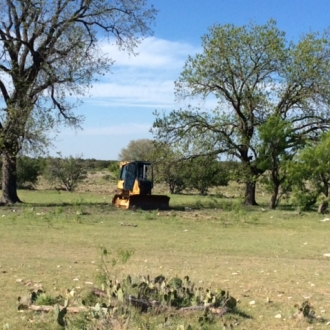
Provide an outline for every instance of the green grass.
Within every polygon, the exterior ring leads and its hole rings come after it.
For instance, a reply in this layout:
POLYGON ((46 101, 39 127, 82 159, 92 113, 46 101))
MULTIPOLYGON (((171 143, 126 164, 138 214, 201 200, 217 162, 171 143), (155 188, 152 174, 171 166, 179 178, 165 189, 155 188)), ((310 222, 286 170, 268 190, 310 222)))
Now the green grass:
MULTIPOLYGON (((162 274, 169 278, 176 276, 183 277, 187 275, 199 286, 228 290, 232 296, 239 300, 238 309, 250 317, 227 315, 211 327, 203 326, 195 329, 222 329, 225 323, 235 323, 236 329, 306 329, 311 326, 315 329, 327 329, 330 318, 330 297, 329 260, 322 255, 330 252, 329 242, 330 222, 322 222, 323 216, 313 213, 299 213, 289 209, 270 211, 263 207, 242 207, 239 201, 234 199, 187 195, 171 196, 171 210, 166 212, 148 211, 126 211, 114 209, 110 204, 111 196, 105 193, 72 193, 45 191, 24 191, 19 194, 24 204, 0 208, 0 240, 1 244, 0 267, 0 307, 0 326, 8 324, 10 329, 58 329, 53 315, 17 311, 17 298, 27 296, 33 287, 42 287, 48 297, 65 296, 68 289, 77 288, 85 295, 92 282, 96 285, 100 274, 101 251, 104 246, 115 258, 118 251, 135 251, 127 263, 109 267, 114 277, 146 275, 156 276, 162 274), (294 304, 301 304, 306 298, 310 301, 319 317, 309 324, 307 320, 297 320, 291 317, 295 311, 294 304), (281 319, 274 318, 281 313, 281 319)), ((200 314, 194 313, 176 321, 170 329, 176 329, 178 324, 196 324, 200 314)), ((162 315, 147 320, 149 316, 143 316, 140 320, 140 328, 145 330, 147 321, 156 328, 156 323, 163 322, 162 315)), ((136 323, 131 329, 138 329, 136 323)))

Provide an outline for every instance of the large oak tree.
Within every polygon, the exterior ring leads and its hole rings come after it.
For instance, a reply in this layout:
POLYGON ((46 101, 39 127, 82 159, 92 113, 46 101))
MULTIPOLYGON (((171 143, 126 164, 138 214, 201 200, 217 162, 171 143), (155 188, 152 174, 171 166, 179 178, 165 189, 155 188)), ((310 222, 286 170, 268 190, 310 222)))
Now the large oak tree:
MULTIPOLYGON (((276 150, 271 154, 268 148, 260 148, 260 144, 266 142, 260 140, 259 128, 265 125, 270 118, 278 118, 278 120, 287 122, 289 138, 283 138, 278 156, 286 150, 292 150, 303 145, 302 141, 317 139, 320 133, 329 128, 330 72, 330 42, 329 33, 308 33, 295 42, 288 42, 285 38, 285 32, 278 30, 275 21, 271 20, 264 25, 250 24, 246 26, 222 25, 213 25, 202 39, 202 53, 189 57, 176 84, 176 94, 179 99, 215 97, 218 105, 213 109, 203 109, 191 107, 162 114, 158 113, 153 128, 156 139, 177 145, 182 150, 186 151, 187 156, 194 154, 223 154, 241 161, 245 170, 241 172, 241 180, 246 183, 245 204, 256 205, 256 179, 267 169, 259 163, 265 164, 265 157, 276 157, 276 150)), ((279 166, 279 158, 268 162, 270 165, 279 166)))
POLYGON ((11 203, 19 201, 16 188, 16 157, 25 142, 35 142, 42 137, 43 130, 60 118, 71 125, 79 125, 79 119, 72 110, 78 104, 70 98, 82 95, 91 85, 96 75, 108 72, 113 62, 110 55, 103 53, 100 41, 107 40, 116 43, 121 49, 132 52, 142 38, 150 33, 150 24, 155 18, 156 10, 144 0, 0 0, 0 93, 4 106, 0 111, 0 149, 3 158, 2 179, 2 203, 11 203))

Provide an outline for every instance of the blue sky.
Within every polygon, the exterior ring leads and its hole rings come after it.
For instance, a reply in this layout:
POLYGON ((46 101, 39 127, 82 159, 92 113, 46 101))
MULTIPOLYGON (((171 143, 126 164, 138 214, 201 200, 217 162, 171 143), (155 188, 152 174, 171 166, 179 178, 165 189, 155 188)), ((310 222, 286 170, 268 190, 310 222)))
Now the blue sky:
POLYGON ((131 57, 108 44, 104 44, 104 48, 116 62, 112 69, 112 73, 102 78, 100 82, 96 83, 81 107, 76 109, 76 113, 84 116, 83 130, 76 131, 66 128, 62 128, 54 143, 54 147, 50 151, 51 156, 59 152, 64 156, 71 156, 81 155, 85 158, 93 158, 107 160, 116 160, 121 149, 127 146, 129 141, 144 138, 153 138, 149 131, 155 118, 152 113, 156 110, 161 112, 184 107, 189 101, 179 104, 175 102, 174 89, 174 81, 178 79, 179 75, 188 56, 201 51, 201 38, 212 24, 228 24, 243 25, 253 21, 258 24, 263 24, 272 18, 276 20, 278 28, 286 32, 287 40, 297 40, 302 35, 310 31, 322 31, 330 26, 330 0, 150 0, 159 11, 155 23, 153 36, 143 41, 137 50, 140 55, 131 57))

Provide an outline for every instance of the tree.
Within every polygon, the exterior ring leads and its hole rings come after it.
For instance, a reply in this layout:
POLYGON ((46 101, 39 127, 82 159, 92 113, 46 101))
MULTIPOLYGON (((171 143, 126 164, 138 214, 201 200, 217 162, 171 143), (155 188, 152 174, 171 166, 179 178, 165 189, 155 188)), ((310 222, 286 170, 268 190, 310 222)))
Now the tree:
POLYGON ((67 191, 72 192, 76 188, 78 184, 86 178, 87 171, 86 170, 85 164, 81 156, 74 157, 70 156, 66 158, 62 158, 60 154, 60 157, 56 158, 50 158, 45 171, 45 176, 47 180, 53 184, 59 184, 67 191))
POLYGON ((256 205, 256 180, 266 169, 258 165, 264 161, 264 155, 259 153, 260 140, 259 129, 270 117, 275 116, 288 123, 291 128, 290 139, 286 140, 287 145, 282 147, 284 151, 301 145, 301 141, 317 139, 321 132, 329 128, 330 118, 329 114, 330 72, 330 39, 327 31, 322 34, 309 32, 296 43, 286 41, 284 32, 277 29, 275 21, 271 20, 267 24, 258 26, 252 23, 246 26, 238 27, 231 25, 214 25, 202 39, 203 53, 189 57, 176 84, 176 94, 179 99, 214 96, 219 104, 216 108, 203 111, 199 108, 178 109, 163 115, 157 113, 153 128, 155 139, 180 145, 187 155, 224 154, 231 158, 240 160, 245 169, 241 174, 241 180, 245 180, 245 204, 256 205))
POLYGON ((19 156, 17 160, 17 187, 20 188, 30 188, 28 189, 34 188, 37 182, 38 182, 38 178, 41 174, 44 168, 44 162, 42 159, 38 159, 32 158, 25 156, 19 156))
POLYGON ((156 166, 157 180, 160 180, 166 184, 171 194, 179 194, 183 192, 187 188, 188 184, 189 168, 186 160, 180 159, 175 160, 173 159, 169 159, 163 163, 158 162, 156 166))
POLYGON ((0 7, 2 15, 0 30, 0 90, 5 106, 1 111, 0 136, 0 150, 3 158, 2 177, 2 203, 19 202, 16 187, 16 156, 26 142, 43 141, 44 129, 61 120, 70 125, 77 126, 81 123, 80 118, 71 110, 78 105, 75 98, 89 90, 97 75, 108 72, 113 62, 101 49, 102 42, 105 38, 116 43, 120 49, 133 52, 140 39, 150 33, 149 26, 157 13, 153 7, 149 7, 146 0, 82 0, 78 2, 69 0, 0 0, 0 7))
POLYGON ((307 209, 316 203, 319 196, 323 196, 323 202, 328 202, 330 185, 330 132, 322 134, 320 141, 317 143, 310 143, 294 157, 289 167, 289 171, 295 194, 296 203, 303 208, 307 209))
POLYGON ((259 162, 258 168, 266 172, 261 181, 267 185, 271 192, 271 197, 269 205, 269 209, 275 209, 278 204, 280 199, 287 191, 288 186, 284 183, 288 183, 287 169, 287 165, 292 159, 297 149, 304 146, 304 141, 301 139, 299 144, 295 139, 295 135, 291 136, 293 130, 290 122, 286 121, 275 115, 268 118, 266 122, 259 126, 259 133, 260 143, 258 148, 259 162), (282 185, 282 193, 280 193, 280 188, 282 185))
POLYGON ((186 176, 186 183, 190 188, 195 189, 202 195, 207 195, 209 188, 217 186, 224 186, 228 185, 229 177, 228 166, 216 160, 214 156, 200 156, 202 157, 193 158, 186 161, 189 171, 189 175, 186 176))
POLYGON ((122 148, 120 154, 118 155, 118 159, 122 161, 137 160, 142 160, 146 161, 150 160, 153 156, 154 151, 155 147, 153 141, 149 139, 140 139, 136 140, 131 140, 127 146, 126 148, 122 148))

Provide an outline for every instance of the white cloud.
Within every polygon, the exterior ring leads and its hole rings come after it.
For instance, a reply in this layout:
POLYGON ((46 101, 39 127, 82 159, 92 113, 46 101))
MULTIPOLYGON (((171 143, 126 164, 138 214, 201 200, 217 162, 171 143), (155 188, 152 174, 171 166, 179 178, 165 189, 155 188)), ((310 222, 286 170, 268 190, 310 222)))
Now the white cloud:
POLYGON ((113 83, 101 83, 95 84, 91 92, 91 97, 87 100, 85 100, 86 103, 109 107, 109 106, 152 107, 174 107, 174 82, 170 80, 164 81, 155 81, 141 80, 133 84, 127 80, 127 84, 123 83, 119 84, 113 83))
POLYGON ((126 52, 122 52, 113 44, 109 44, 104 41, 101 44, 102 51, 109 55, 115 62, 112 68, 112 72, 100 78, 90 91, 90 97, 84 100, 86 103, 105 107, 113 106, 120 107, 172 108, 176 107, 174 91, 174 82, 178 77, 188 56, 196 53, 199 49, 192 46, 186 43, 175 42, 151 37, 142 41, 137 50, 138 54, 137 56, 130 55, 126 52))
POLYGON ((201 50, 187 43, 183 43, 160 39, 153 37, 149 37, 142 41, 135 51, 138 55, 137 56, 131 55, 124 51, 119 50, 116 44, 110 44, 105 41, 101 42, 101 49, 111 57, 115 61, 115 65, 118 66, 148 68, 160 68, 164 70, 176 68, 179 69, 181 68, 188 55, 192 55, 201 50))
POLYGON ((107 108, 112 107, 148 108, 157 109, 172 109, 185 106, 190 103, 198 106, 200 103, 195 100, 189 100, 179 103, 175 102, 174 87, 174 81, 177 80, 189 55, 194 55, 201 50, 189 44, 154 38, 144 39, 139 46, 137 56, 131 56, 124 52, 119 51, 116 46, 102 42, 102 50, 109 54, 115 61, 113 68, 112 73, 105 76, 98 82, 96 82, 90 92, 90 98, 85 99, 85 103, 90 105, 107 108))

